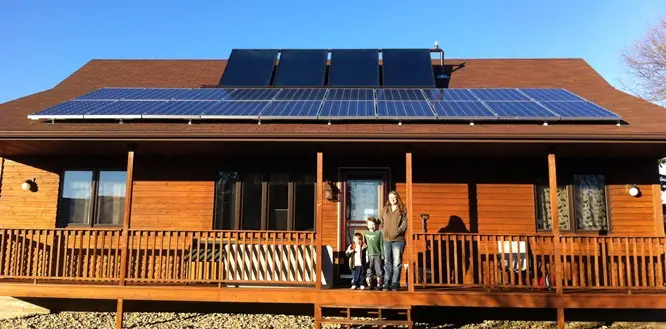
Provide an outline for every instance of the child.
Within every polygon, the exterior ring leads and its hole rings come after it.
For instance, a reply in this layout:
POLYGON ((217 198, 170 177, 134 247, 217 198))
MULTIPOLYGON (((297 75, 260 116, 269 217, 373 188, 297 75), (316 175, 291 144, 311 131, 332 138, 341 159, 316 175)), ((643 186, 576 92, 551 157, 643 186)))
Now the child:
POLYGON ((367 264, 367 272, 366 281, 369 289, 371 289, 372 285, 373 276, 376 277, 377 285, 377 289, 381 289, 382 285, 384 248, 383 237, 382 232, 378 230, 378 220, 374 217, 369 217, 367 220, 367 224, 368 230, 365 234, 365 239, 367 243, 367 255, 368 259, 367 264))
POLYGON ((348 247, 346 251, 346 255, 349 260, 349 266, 353 273, 352 284, 351 289, 357 289, 359 286, 361 290, 365 289, 365 284, 363 281, 363 270, 365 267, 366 258, 365 255, 366 246, 367 247, 363 241, 363 235, 360 233, 355 233, 353 239, 353 243, 348 247))

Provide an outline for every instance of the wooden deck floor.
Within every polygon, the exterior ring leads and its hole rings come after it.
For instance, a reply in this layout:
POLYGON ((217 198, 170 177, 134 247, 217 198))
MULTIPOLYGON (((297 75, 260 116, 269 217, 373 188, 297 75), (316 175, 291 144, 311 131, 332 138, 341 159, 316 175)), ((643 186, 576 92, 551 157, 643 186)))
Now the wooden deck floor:
POLYGON ((445 291, 419 291, 411 293, 406 291, 391 292, 375 291, 355 291, 347 289, 267 288, 231 288, 176 286, 138 286, 45 284, 13 283, 0 283, 0 291, 2 295, 17 297, 101 299, 116 300, 181 301, 233 302, 248 303, 287 303, 359 306, 392 307, 419 306, 503 307, 512 308, 592 308, 643 309, 666 309, 666 294, 647 291, 630 294, 626 292, 601 291, 568 293, 559 297, 550 292, 472 291, 449 290, 445 291))

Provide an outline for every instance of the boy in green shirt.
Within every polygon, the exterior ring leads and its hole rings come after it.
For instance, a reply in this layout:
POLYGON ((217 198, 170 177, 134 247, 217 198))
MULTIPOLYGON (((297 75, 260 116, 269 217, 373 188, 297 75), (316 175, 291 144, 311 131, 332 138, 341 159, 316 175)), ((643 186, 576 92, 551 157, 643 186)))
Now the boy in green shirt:
POLYGON ((372 289, 373 276, 376 277, 377 284, 376 288, 381 290, 382 284, 383 272, 384 264, 383 266, 384 248, 383 237, 382 232, 378 230, 378 220, 374 217, 369 217, 367 220, 368 231, 364 235, 367 246, 366 253, 367 251, 367 272, 366 279, 368 289, 372 289))

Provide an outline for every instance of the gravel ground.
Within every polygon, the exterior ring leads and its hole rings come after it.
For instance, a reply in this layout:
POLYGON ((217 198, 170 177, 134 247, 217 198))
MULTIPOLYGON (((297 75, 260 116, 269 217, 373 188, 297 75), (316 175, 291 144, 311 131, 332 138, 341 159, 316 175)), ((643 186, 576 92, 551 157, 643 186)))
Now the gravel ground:
MULTIPOLYGON (((242 329, 290 329, 313 328, 313 318, 309 316, 238 314, 214 313, 131 313, 125 315, 124 328, 170 329, 210 329, 219 328, 242 329)), ((58 314, 37 315, 4 320, 0 320, 0 329, 115 329, 115 313, 91 312, 63 312, 58 314)), ((512 328, 547 329, 556 328, 555 324, 550 322, 492 321, 486 321, 481 323, 461 325, 439 324, 417 324, 416 328, 463 329, 505 329, 512 328)), ((593 323, 568 323, 566 329, 666 329, 666 324, 616 323, 610 326, 593 323)), ((325 328, 340 328, 340 326, 325 326, 325 328)))

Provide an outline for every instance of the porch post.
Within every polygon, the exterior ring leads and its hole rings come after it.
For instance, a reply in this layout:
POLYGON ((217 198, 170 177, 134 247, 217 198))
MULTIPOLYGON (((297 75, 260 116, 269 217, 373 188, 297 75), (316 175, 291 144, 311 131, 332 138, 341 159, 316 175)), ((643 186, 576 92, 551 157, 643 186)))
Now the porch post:
POLYGON ((123 309, 123 299, 119 299, 117 300, 116 329, 122 329, 123 320, 124 316, 123 309))
POLYGON ((413 261, 413 254, 414 250, 413 239, 413 196, 412 167, 412 153, 406 153, 406 177, 407 207, 408 211, 407 218, 408 222, 406 234, 407 235, 406 239, 408 254, 408 282, 408 292, 414 292, 416 266, 413 261))
POLYGON ((323 224, 323 153, 318 151, 317 156, 316 190, 316 219, 315 223, 316 253, 316 261, 315 270, 316 274, 315 281, 315 289, 322 289, 322 277, 323 275, 322 270, 323 250, 322 246, 323 224))
MULTIPOLYGON (((554 153, 550 153, 548 157, 549 185, 549 190, 553 239, 553 249, 555 261, 555 271, 550 270, 552 275, 554 271, 555 281, 556 295, 560 297, 563 293, 562 280, 561 276, 563 272, 561 260, 559 219, 558 208, 557 178, 556 173, 556 158, 554 153)), ((557 317, 558 329, 564 329, 564 309, 558 305, 557 312, 557 317)))
MULTIPOLYGON (((125 281, 127 269, 129 236, 129 229, 131 214, 133 184, 134 153, 133 149, 128 152, 127 162, 126 187, 126 191, 124 209, 124 214, 122 230, 123 244, 122 243, 119 286, 125 285, 125 281)), ((120 299, 119 303, 119 307, 122 308, 122 302, 120 299)))

